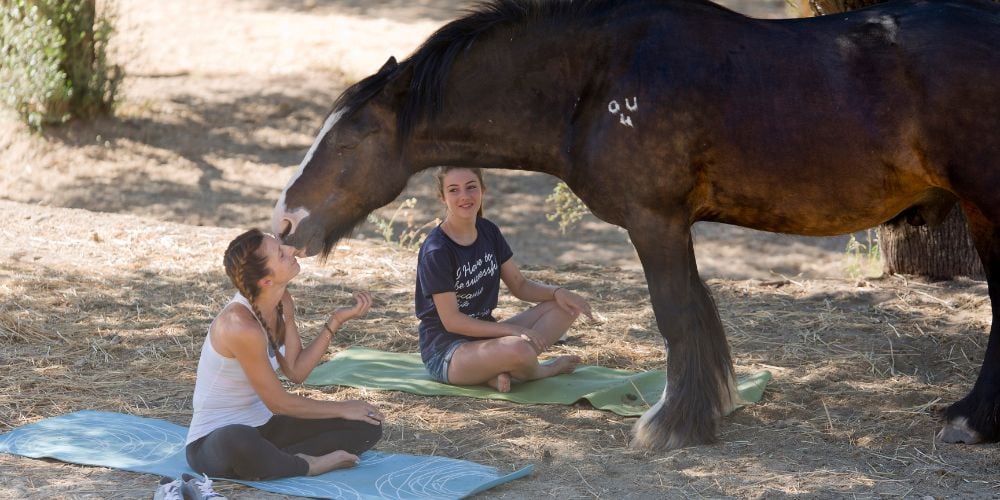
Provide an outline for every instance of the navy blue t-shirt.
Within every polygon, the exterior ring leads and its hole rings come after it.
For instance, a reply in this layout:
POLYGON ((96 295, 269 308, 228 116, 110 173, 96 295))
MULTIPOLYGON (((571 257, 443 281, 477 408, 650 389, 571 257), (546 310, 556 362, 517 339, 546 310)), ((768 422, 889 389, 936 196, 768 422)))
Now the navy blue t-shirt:
POLYGON ((418 257, 415 302, 415 313, 420 320, 419 331, 419 340, 422 359, 426 362, 436 353, 457 339, 483 340, 446 331, 437 312, 432 295, 440 293, 455 292, 460 312, 476 319, 493 321, 492 312, 497 305, 500 285, 500 266, 512 257, 513 253, 496 225, 481 217, 476 221, 477 237, 472 244, 465 246, 454 242, 439 226, 432 230, 422 245, 418 257))

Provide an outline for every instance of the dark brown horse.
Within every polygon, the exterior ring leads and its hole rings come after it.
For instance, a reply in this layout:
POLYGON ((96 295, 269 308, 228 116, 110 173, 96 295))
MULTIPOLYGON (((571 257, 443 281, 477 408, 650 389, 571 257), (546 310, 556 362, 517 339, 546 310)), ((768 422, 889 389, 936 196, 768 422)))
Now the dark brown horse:
MULTIPOLYGON (((273 230, 310 255, 324 254, 371 211, 395 199, 415 172, 438 164, 542 171, 563 179, 599 218, 627 229, 644 268, 657 323, 668 349, 668 391, 635 425, 635 446, 669 448, 714 441, 719 416, 735 404, 731 356, 714 302, 698 274, 689 229, 694 221, 716 221, 770 231, 808 235, 835 235, 866 228, 894 218, 932 222, 958 201, 966 212, 988 279, 992 304, 1000 301, 1000 7, 987 1, 902 1, 828 17, 771 21, 750 19, 704 0, 497 0, 436 31, 412 56, 398 65, 393 58, 376 74, 349 88, 340 99, 274 210, 273 230)), ((967 397, 949 407, 941 436, 945 441, 971 443, 1000 438, 1000 323, 997 308, 980 377, 967 397)))

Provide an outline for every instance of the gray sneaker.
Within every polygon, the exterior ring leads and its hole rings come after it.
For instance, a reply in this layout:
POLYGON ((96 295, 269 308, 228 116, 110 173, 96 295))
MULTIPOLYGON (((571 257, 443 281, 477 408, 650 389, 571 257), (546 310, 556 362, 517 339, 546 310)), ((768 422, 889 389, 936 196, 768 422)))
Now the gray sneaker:
POLYGON ((179 479, 174 479, 167 477, 163 477, 160 481, 158 487, 154 493, 153 500, 185 500, 182 491, 182 481, 179 479))
POLYGON ((182 488, 182 492, 184 496, 184 500, 197 500, 208 499, 225 500, 226 497, 213 490, 211 486, 212 480, 205 475, 201 478, 195 477, 184 472, 181 477, 182 488))

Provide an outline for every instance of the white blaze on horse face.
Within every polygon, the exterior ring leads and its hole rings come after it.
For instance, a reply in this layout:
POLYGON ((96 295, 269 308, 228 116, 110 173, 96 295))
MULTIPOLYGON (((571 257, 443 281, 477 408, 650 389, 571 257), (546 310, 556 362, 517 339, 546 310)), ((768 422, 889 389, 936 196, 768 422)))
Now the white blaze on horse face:
MULTIPOLYGON (((621 112, 622 109, 620 104, 615 100, 613 100, 608 103, 608 110, 610 114, 615 115, 621 113, 619 116, 619 123, 630 128, 634 128, 631 118, 631 116, 621 112)), ((631 103, 627 97, 624 100, 626 109, 630 112, 634 112, 638 111, 638 104, 637 97, 633 95, 631 103)))
POLYGON ((285 220, 291 224, 289 234, 294 231, 300 221, 309 215, 309 211, 304 208, 299 208, 292 212, 288 212, 285 200, 288 190, 299 178, 313 157, 321 142, 339 120, 348 110, 347 107, 330 114, 317 137, 306 154, 298 169, 287 184, 275 206, 272 216, 272 230, 275 235, 279 235, 282 231, 285 220))

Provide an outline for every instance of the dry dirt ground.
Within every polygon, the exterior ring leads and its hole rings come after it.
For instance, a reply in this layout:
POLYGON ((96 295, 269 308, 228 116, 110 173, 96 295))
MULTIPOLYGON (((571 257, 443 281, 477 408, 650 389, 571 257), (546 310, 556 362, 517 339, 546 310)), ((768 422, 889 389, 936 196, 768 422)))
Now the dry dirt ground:
MULTIPOLYGON (((197 355, 211 317, 232 294, 219 265, 225 244, 244 227, 264 227, 276 197, 310 143, 332 101, 349 84, 377 68, 389 55, 404 56, 466 3, 452 0, 399 1, 133 0, 118 3, 119 35, 116 53, 129 75, 116 118, 34 136, 8 119, 0 120, 0 333, 0 431, 82 408, 118 411, 188 423, 197 355)), ((719 444, 656 454, 628 449, 629 419, 583 407, 542 406, 346 389, 291 389, 318 398, 375 400, 389 417, 383 450, 464 458, 509 471, 532 462, 535 474, 480 495, 484 498, 845 497, 994 497, 1000 494, 997 445, 947 446, 933 441, 942 407, 964 395, 976 377, 991 319, 984 283, 964 280, 930 284, 900 277, 864 278, 845 255, 846 238, 791 238, 718 225, 696 226, 698 263, 718 303, 740 374, 769 369, 776 375, 762 401, 722 420, 719 444)), ((635 255, 621 231, 590 218, 564 236, 546 217, 545 200, 556 180, 537 174, 504 171, 490 174, 487 213, 503 227, 519 260, 533 277, 572 288, 587 296, 605 321, 578 325, 570 342, 553 353, 576 353, 588 363, 635 370, 663 369, 664 355, 635 255)), ((417 350, 412 311, 414 252, 386 242, 373 225, 365 225, 324 264, 305 260, 302 277, 294 286, 305 331, 313 332, 333 305, 346 303, 352 290, 371 289, 379 300, 369 316, 348 326, 332 351, 355 345, 410 352, 417 350)), ((0 498, 149 498, 158 479, 153 476, 0 455, 0 498)), ((388 219, 405 198, 416 198, 416 206, 397 216, 396 228, 419 227, 441 213, 428 176, 420 175, 397 201, 379 212, 388 219)), ((733 0, 731 7, 757 16, 781 17, 784 7, 780 1, 733 0)), ((232 498, 278 498, 229 484, 220 489, 232 498)), ((504 297, 500 313, 511 314, 525 305, 504 297)))

